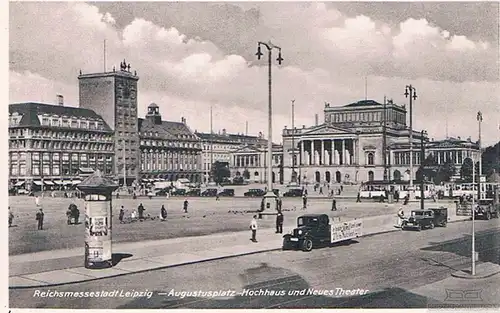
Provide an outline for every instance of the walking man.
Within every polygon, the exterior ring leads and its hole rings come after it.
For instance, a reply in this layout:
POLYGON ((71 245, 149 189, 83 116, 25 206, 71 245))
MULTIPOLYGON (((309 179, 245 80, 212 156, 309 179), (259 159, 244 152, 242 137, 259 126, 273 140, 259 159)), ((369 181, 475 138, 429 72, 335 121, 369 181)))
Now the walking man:
POLYGON ((68 208, 67 212, 66 210, 67 221, 67 225, 71 225, 72 223, 72 209, 71 211, 72 206, 71 204, 68 208))
POLYGON ((162 205, 160 215, 160 219, 161 221, 165 221, 167 218, 167 211, 164 205, 162 205))
POLYGON ((121 225, 123 222, 125 211, 124 213, 124 208, 122 205, 119 213, 119 219, 121 225))
POLYGON ((10 205, 8 208, 8 217, 9 227, 12 227, 12 223, 13 223, 14 216, 11 210, 10 205))
POLYGON ((356 202, 359 203, 361 202, 360 192, 358 192, 356 202))
POLYGON ((400 208, 397 214, 397 223, 396 227, 399 228, 401 228, 404 218, 404 212, 402 208, 400 208))
POLYGON ((144 216, 143 214, 145 210, 145 209, 142 203, 140 203, 140 206, 139 204, 137 211, 138 209, 138 217, 141 222, 144 220, 144 216))
POLYGON ((186 198, 183 204, 184 213, 188 213, 188 207, 189 203, 187 199, 186 198))
POLYGON ((337 211, 336 201, 335 197, 332 201, 332 206, 331 211, 337 211))
POLYGON ((251 241, 255 243, 257 242, 256 238, 257 228, 258 228, 257 221, 257 215, 254 215, 252 220, 250 224, 250 228, 252 233, 252 236, 251 241))
POLYGON ((276 233, 283 233, 283 225, 284 217, 281 211, 282 210, 278 210, 278 213, 276 219, 276 233))
POLYGON ((303 210, 307 209, 307 195, 305 192, 302 197, 303 199, 303 208, 302 208, 303 210))
POLYGON ((36 219, 38 222, 37 229, 39 230, 43 230, 43 225, 44 215, 43 210, 41 207, 38 212, 36 214, 36 219))

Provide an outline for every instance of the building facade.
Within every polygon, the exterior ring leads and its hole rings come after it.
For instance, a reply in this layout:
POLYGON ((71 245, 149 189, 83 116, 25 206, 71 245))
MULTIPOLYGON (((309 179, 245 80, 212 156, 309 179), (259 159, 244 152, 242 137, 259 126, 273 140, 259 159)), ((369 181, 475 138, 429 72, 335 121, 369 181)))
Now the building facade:
POLYGON ((202 172, 201 168, 202 160, 202 152, 200 140, 191 130, 187 125, 185 118, 181 118, 181 122, 163 121, 159 109, 158 105, 153 103, 148 106, 148 112, 144 119, 138 119, 140 142, 140 175, 142 181, 160 180, 175 181, 180 178, 186 178, 193 182, 202 182, 202 172))
POLYGON ((71 186, 81 182, 79 173, 89 168, 98 169, 106 175, 112 175, 114 171, 114 149, 113 132, 104 119, 92 110, 64 106, 62 102, 60 105, 54 105, 30 102, 13 104, 9 105, 9 155, 8 159, 9 179, 12 186, 29 190, 50 189, 63 186, 71 186))
MULTIPOLYGON (((364 100, 352 104, 334 107, 327 103, 324 109, 324 124, 314 126, 283 130, 284 172, 284 182, 292 181, 292 173, 303 183, 327 182, 332 183, 359 183, 365 181, 396 179, 408 180, 410 176, 410 131, 407 125, 407 112, 405 106, 398 105, 389 100, 385 105, 372 100, 364 100)), ((455 156, 458 163, 461 159, 451 151, 463 149, 464 142, 455 147, 446 147, 438 142, 429 141, 427 135, 419 131, 413 130, 413 165, 412 170, 414 180, 420 163, 420 152, 421 144, 423 140, 429 152, 438 155, 446 155, 451 152, 451 157, 455 156)), ((466 145, 463 155, 478 153, 477 145, 466 145)))
POLYGON ((139 147, 140 143, 139 136, 137 104, 138 100, 137 84, 139 79, 136 72, 132 73, 130 69, 130 65, 124 60, 120 65, 120 71, 113 68, 113 72, 81 74, 78 76, 79 84, 79 99, 81 108, 91 109, 101 116, 114 132, 115 147, 115 153, 114 176, 120 178, 120 183, 123 184, 123 177, 126 176, 127 185, 129 185, 138 178, 140 169, 139 160, 139 147))
POLYGON ((264 139, 262 133, 257 136, 251 136, 240 134, 228 134, 224 128, 220 133, 205 133, 197 132, 194 134, 199 138, 202 145, 202 160, 203 182, 209 182, 211 176, 212 164, 217 161, 219 162, 226 163, 231 167, 235 164, 232 160, 232 153, 237 150, 246 146, 254 146, 267 145, 267 140, 264 139))
MULTIPOLYGON (((267 158, 268 152, 267 145, 246 145, 231 152, 231 156, 230 169, 232 177, 242 176, 251 182, 260 183, 265 183, 268 181, 267 174, 267 158)), ((280 145, 273 144, 272 169, 272 176, 271 178, 273 183, 283 183, 284 176, 283 173, 283 147, 280 145)))

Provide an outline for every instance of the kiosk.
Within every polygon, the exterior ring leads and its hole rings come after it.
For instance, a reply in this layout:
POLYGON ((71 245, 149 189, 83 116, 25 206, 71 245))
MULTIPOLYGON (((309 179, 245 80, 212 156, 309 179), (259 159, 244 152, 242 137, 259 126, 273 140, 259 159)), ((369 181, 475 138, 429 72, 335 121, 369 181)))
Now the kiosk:
POLYGON ((98 170, 88 177, 81 183, 77 187, 83 194, 85 202, 85 256, 84 267, 90 269, 107 268, 113 266, 112 257, 112 192, 116 190, 119 186, 110 179, 102 176, 101 172, 98 170))

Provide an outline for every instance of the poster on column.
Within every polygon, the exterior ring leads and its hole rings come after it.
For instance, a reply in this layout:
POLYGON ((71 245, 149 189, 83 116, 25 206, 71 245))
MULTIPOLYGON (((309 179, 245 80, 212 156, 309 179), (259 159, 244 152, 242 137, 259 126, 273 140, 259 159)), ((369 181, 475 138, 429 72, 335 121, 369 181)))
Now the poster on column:
POLYGON ((86 201, 86 217, 85 221, 86 231, 85 240, 87 260, 89 262, 100 262, 107 261, 112 259, 111 240, 111 217, 110 202, 106 201, 86 201))

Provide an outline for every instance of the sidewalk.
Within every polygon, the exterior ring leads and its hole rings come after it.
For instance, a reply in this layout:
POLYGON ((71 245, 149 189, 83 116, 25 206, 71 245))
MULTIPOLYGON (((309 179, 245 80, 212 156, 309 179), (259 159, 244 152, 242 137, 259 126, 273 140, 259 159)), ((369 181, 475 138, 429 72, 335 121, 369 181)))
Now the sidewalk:
MULTIPOLYGON (((282 234, 275 234, 273 229, 258 230, 257 237, 258 243, 251 243, 250 238, 250 231, 226 233, 195 237, 186 237, 153 241, 114 244, 112 249, 115 256, 121 258, 114 267, 108 269, 92 270, 84 268, 84 248, 46 251, 34 253, 9 256, 9 288, 28 288, 61 285, 125 275, 158 269, 239 256, 277 250, 281 250, 282 242, 282 234)), ((396 219, 394 214, 363 218, 364 227, 363 232, 364 236, 377 234, 400 230, 394 227, 396 219)), ((456 217, 453 213, 450 217, 450 222, 468 220, 468 217, 456 217)), ((295 226, 290 223, 284 226, 284 234, 290 232, 295 226)))

